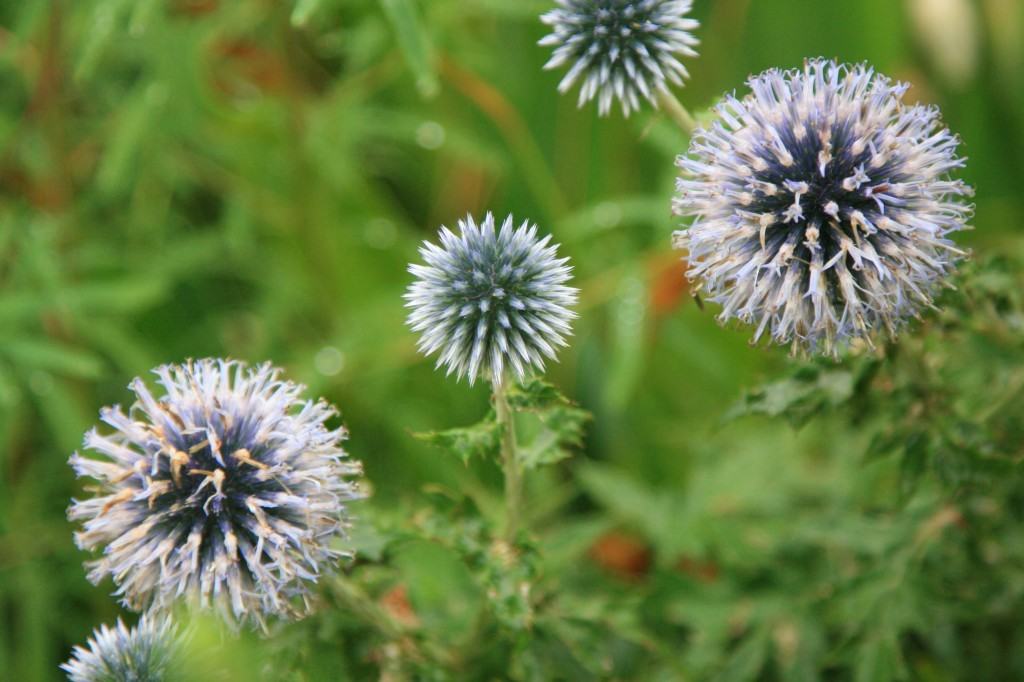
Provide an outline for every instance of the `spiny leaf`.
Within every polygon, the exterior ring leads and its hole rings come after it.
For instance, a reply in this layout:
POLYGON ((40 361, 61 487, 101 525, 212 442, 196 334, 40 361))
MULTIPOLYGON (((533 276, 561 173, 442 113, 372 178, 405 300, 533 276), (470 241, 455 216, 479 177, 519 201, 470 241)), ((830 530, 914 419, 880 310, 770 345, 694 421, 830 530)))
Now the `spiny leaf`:
POLYGON ((498 456, 500 448, 501 429, 492 410, 480 423, 467 427, 463 427, 445 430, 414 433, 415 437, 428 443, 433 446, 455 454, 466 464, 474 457, 489 458, 498 456))
POLYGON ((507 396, 510 406, 517 410, 541 410, 554 406, 568 403, 567 399, 560 393, 556 387, 540 379, 533 378, 521 384, 515 384, 509 388, 507 396))
POLYGON ((568 448, 581 446, 584 426, 590 418, 590 414, 584 410, 572 406, 564 405, 550 408, 543 411, 540 416, 543 426, 531 443, 520 452, 520 457, 524 467, 530 469, 544 465, 556 463, 570 457, 571 453, 568 448))
MULTIPOLYGON (((552 385, 540 379, 534 378, 510 388, 508 392, 509 405, 519 412, 527 412, 536 419, 532 429, 532 439, 521 444, 519 453, 522 464, 527 469, 555 463, 571 456, 568 448, 582 445, 584 426, 590 418, 589 412, 575 406, 552 385)), ((532 426, 524 419, 519 419, 520 431, 532 426)))
POLYGON ((842 366, 828 368, 816 365, 808 365, 799 368, 788 377, 765 384, 749 392, 725 414, 727 421, 748 415, 783 416, 795 426, 801 426, 823 410, 843 404, 853 396, 858 382, 858 375, 850 369, 842 366))

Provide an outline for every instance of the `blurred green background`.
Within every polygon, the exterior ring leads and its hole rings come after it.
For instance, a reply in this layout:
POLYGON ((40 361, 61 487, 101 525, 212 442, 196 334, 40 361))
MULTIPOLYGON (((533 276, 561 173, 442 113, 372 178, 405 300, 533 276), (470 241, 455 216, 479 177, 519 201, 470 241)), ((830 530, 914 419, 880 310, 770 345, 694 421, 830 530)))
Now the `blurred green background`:
MULTIPOLYGON (((117 617, 110 585, 89 586, 64 513, 71 497, 82 492, 66 462, 103 405, 128 401, 127 382, 158 364, 208 355, 273 362, 339 406, 374 493, 367 517, 415 508, 426 483, 458 488, 471 476, 497 494, 498 472, 484 465, 472 471, 411 437, 410 432, 472 423, 487 408, 487 390, 448 380, 415 352, 401 297, 418 244, 467 213, 515 214, 551 232, 573 262, 582 297, 574 341, 548 377, 594 415, 583 451, 552 480, 536 484, 535 521, 542 530, 600 507, 611 510, 573 540, 582 547, 572 558, 633 572, 633 560, 665 567, 724 542, 715 571, 777 560, 743 548, 751 533, 783 538, 797 527, 802 503, 785 491, 832 497, 851 514, 859 513, 859 497, 844 498, 855 448, 825 428, 794 431, 786 424, 754 419, 721 426, 720 415, 750 386, 787 366, 786 350, 750 348, 747 330, 723 330, 691 302, 671 240, 674 156, 686 150, 686 138, 655 111, 603 119, 555 90, 561 74, 540 70, 549 55, 537 46, 546 0, 9 0, 0 4, 0 672, 8 680, 59 679, 57 664, 97 625, 117 617), (758 522, 708 527, 699 520, 736 508, 752 510, 758 522), (624 476, 638 489, 655 488, 667 507, 632 507, 624 476)), ((1024 162, 1024 6, 1017 0, 696 0, 701 57, 687 62, 693 77, 677 96, 698 113, 753 73, 820 55, 868 63, 914 85, 908 98, 939 104, 970 160, 964 177, 977 188, 975 231, 961 238, 980 255, 1021 251, 1024 162)), ((757 581, 737 581, 722 599, 735 605, 757 581)), ((407 577, 415 608, 428 612, 430 597, 407 577)), ((704 671, 696 648, 687 671, 704 671)), ((852 532, 873 538, 871 524, 852 532)))

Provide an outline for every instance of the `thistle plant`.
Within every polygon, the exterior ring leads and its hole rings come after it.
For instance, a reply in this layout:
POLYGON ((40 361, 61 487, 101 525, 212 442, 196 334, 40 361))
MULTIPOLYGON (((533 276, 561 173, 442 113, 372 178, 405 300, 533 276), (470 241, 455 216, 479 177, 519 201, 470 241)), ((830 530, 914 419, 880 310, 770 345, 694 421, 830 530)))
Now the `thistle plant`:
POLYGON ((420 335, 419 350, 427 355, 438 353, 437 366, 446 365, 448 374, 464 377, 472 384, 480 373, 490 378, 506 481, 507 535, 510 540, 516 535, 520 517, 522 464, 519 460, 513 412, 508 399, 510 374, 522 381, 531 369, 543 369, 545 359, 555 359, 557 347, 564 346, 574 314, 570 308, 576 301, 577 290, 566 285, 572 275, 567 258, 557 258, 557 245, 552 244, 550 235, 539 239, 536 226, 526 221, 516 228, 510 215, 498 229, 490 212, 478 226, 470 215, 459 223, 459 235, 442 226, 440 233, 440 246, 426 241, 419 251, 425 263, 409 265, 409 270, 416 278, 405 295, 410 312, 407 324, 420 335))
POLYGON ((641 98, 656 106, 663 105, 689 130, 693 120, 669 92, 669 83, 680 86, 689 75, 680 58, 698 56, 694 48, 699 43, 692 33, 700 24, 687 16, 692 7, 692 0, 557 0, 558 7, 541 16, 541 21, 552 28, 552 33, 540 40, 539 45, 556 48, 544 69, 554 69, 569 65, 569 70, 557 87, 563 94, 580 82, 579 107, 596 98, 600 115, 605 116, 610 112, 613 101, 618 100, 625 116, 639 109, 641 98))
POLYGON ((181 655, 182 639, 170 618, 146 614, 142 616, 137 626, 129 628, 119 619, 114 627, 100 626, 89 639, 86 647, 74 646, 71 659, 60 666, 68 675, 69 682, 165 682, 171 679, 184 679, 176 670, 176 661, 181 655))
POLYGON ((729 95, 717 108, 718 119, 694 134, 688 155, 677 160, 682 172, 674 205, 675 214, 693 219, 688 229, 675 233, 675 246, 688 252, 688 276, 708 299, 722 305, 720 321, 735 319, 755 326, 754 342, 767 332, 775 343, 791 344, 795 352, 835 354, 857 339, 871 345, 880 335, 894 336, 910 317, 932 304, 934 292, 945 284, 957 261, 965 255, 949 237, 969 221, 971 188, 949 175, 966 161, 957 155, 958 138, 942 125, 938 108, 903 104, 908 85, 894 82, 865 65, 845 65, 818 58, 793 71, 770 70, 749 80, 750 93, 741 100, 729 95))
POLYGON ((101 419, 114 430, 106 435, 93 428, 85 437, 85 449, 100 456, 95 458, 75 453, 69 461, 77 474, 96 480, 98 495, 72 503, 68 517, 83 524, 74 537, 81 550, 102 550, 102 557, 88 562, 90 580, 96 583, 110 575, 124 604, 129 608, 167 610, 178 597, 216 608, 232 622, 252 621, 264 625, 267 615, 295 617, 310 610, 310 585, 344 553, 333 544, 347 530, 346 503, 361 496, 351 477, 360 473, 359 463, 349 460, 340 446, 346 431, 325 426, 336 413, 327 403, 302 399, 303 386, 281 379, 279 370, 267 364, 251 367, 236 361, 208 359, 154 369, 164 393, 157 398, 138 377, 129 385, 137 398, 126 413, 118 406, 102 409, 101 419))

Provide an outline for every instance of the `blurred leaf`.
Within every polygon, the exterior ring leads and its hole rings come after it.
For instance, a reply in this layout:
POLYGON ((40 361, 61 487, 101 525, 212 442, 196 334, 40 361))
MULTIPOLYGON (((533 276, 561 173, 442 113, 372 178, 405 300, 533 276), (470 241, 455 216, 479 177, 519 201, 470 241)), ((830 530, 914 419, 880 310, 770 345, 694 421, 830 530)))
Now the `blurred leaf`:
POLYGON ((76 62, 74 76, 76 81, 81 82, 90 78, 97 68, 106 50, 120 38, 116 32, 118 25, 122 23, 132 3, 127 0, 104 0, 91 3, 93 7, 91 21, 89 29, 86 33, 87 39, 76 62))
POLYGON ((67 303, 83 311, 110 313, 132 313, 145 309, 161 301, 169 292, 169 282, 157 277, 150 276, 118 279, 105 281, 98 278, 62 292, 62 296, 67 303))
POLYGON ((912 434, 904 446, 900 472, 900 490, 904 499, 908 499, 916 491, 918 483, 926 471, 929 456, 932 448, 926 433, 912 434))
POLYGON ((58 342, 39 338, 33 339, 13 339, 5 341, 0 348, 0 355, 5 355, 20 366, 21 370, 37 369, 51 371, 61 375, 91 379, 101 377, 105 368, 102 360, 90 352, 58 342))
POLYGON ((872 682, 905 680, 907 677, 899 651, 898 643, 884 633, 879 633, 868 637, 858 651, 855 664, 854 677, 854 682, 872 682))
POLYGON ((644 365, 643 358, 648 309, 647 288, 639 273, 633 272, 622 280, 614 298, 611 315, 611 336, 605 399, 612 409, 619 410, 631 399, 639 382, 644 365))
POLYGON ((134 165, 139 157, 148 148, 148 137, 160 133, 161 119, 160 110, 166 103, 169 97, 169 89, 163 84, 155 81, 143 88, 124 104, 119 114, 109 146, 105 153, 97 174, 97 189, 106 192, 113 192, 134 184, 134 165))
POLYGON ((651 487, 628 473, 605 465, 588 463, 575 469, 575 473, 584 491, 609 512, 612 517, 629 524, 638 530, 645 533, 649 539, 659 542, 665 540, 671 529, 676 527, 678 516, 675 502, 669 494, 651 487))
POLYGON ((147 345, 145 340, 132 330, 123 328, 117 323, 101 319, 93 319, 81 327, 81 336, 98 351, 102 352, 123 371, 130 373, 141 373, 166 360, 155 355, 154 350, 147 345))
POLYGON ((759 675, 764 667, 771 645, 770 636, 762 629, 758 629, 755 633, 745 638, 739 646, 729 655, 727 664, 715 678, 715 682, 745 682, 758 679, 759 675))
POLYGON ((89 413, 81 404, 65 381, 51 376, 43 370, 37 370, 26 377, 31 389, 29 393, 36 407, 54 436, 57 447, 67 455, 81 444, 84 431, 89 422, 89 413))
POLYGON ((839 365, 829 368, 817 365, 806 365, 798 368, 787 378, 765 384, 747 394, 726 413, 725 419, 729 420, 748 415, 783 416, 795 426, 802 426, 823 410, 841 405, 853 396, 857 380, 854 372, 839 365))
POLYGON ((419 17, 414 0, 380 0, 383 9, 392 26, 401 51, 415 78, 417 88, 422 96, 428 98, 434 97, 439 91, 440 87, 427 34, 419 17))
POLYGON ((298 0, 295 5, 291 14, 290 20, 293 26, 300 27, 304 26, 317 11, 323 0, 298 0))
POLYGON ((161 0, 136 0, 129 23, 129 35, 136 37, 142 36, 147 30, 152 22, 159 20, 160 15, 159 13, 164 4, 161 0))
POLYGON ((385 553, 396 540, 394 536, 381 530, 373 521, 373 516, 365 512, 364 506, 363 523, 353 525, 348 538, 343 544, 351 549, 359 559, 377 562, 381 561, 385 553))

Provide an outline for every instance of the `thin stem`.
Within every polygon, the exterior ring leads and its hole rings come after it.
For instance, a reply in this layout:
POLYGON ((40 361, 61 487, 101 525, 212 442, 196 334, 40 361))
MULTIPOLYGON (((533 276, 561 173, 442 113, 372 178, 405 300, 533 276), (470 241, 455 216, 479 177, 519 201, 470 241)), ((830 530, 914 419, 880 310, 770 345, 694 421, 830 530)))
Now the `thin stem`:
POLYGON ((357 615, 362 621, 375 629, 387 639, 392 640, 399 640, 407 634, 405 628, 399 623, 382 607, 371 598, 358 586, 346 576, 341 576, 336 580, 332 582, 333 592, 345 605, 349 610, 357 615))
POLYGON ((687 136, 691 136, 697 127, 696 121, 689 112, 672 93, 666 89, 657 91, 657 100, 659 105, 679 126, 687 136))
POLYGON ((431 641, 418 639, 415 635, 415 628, 398 621, 384 608, 370 597, 365 591, 346 576, 341 576, 331 582, 333 594, 340 601, 365 624, 373 628, 388 641, 398 644, 411 661, 422 663, 427 661, 442 665, 448 665, 452 662, 449 654, 431 641))
POLYGON ((521 466, 518 459, 514 417, 508 402, 504 383, 493 385, 493 398, 498 422, 501 427, 501 453, 505 479, 506 524, 505 539, 510 543, 514 543, 519 528, 522 504, 522 489, 521 466))

